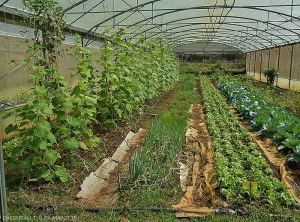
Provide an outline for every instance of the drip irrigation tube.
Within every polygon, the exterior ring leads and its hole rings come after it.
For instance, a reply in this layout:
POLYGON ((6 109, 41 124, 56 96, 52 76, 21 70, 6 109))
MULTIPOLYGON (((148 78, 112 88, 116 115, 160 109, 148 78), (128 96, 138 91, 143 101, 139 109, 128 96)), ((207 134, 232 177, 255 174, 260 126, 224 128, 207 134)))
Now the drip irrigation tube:
MULTIPOLYGON (((105 211, 122 211, 120 212, 129 211, 154 211, 158 212, 162 211, 177 212, 192 212, 199 213, 201 212, 196 212, 197 210, 197 208, 193 209, 183 209, 185 208, 179 209, 168 208, 148 207, 136 207, 130 208, 124 207, 121 207, 117 208, 84 208, 85 211, 95 213, 99 213, 105 211)), ((212 213, 222 215, 235 215, 239 216, 243 215, 247 215, 249 214, 241 210, 237 210, 235 211, 231 209, 219 209, 217 208, 212 210, 212 213)))
POLYGON ((7 209, 6 193, 5 178, 4 168, 3 155, 2 142, 1 133, 0 136, 0 200, 1 198, 0 214, 1 218, 0 219, 2 221, 6 221, 7 209))
MULTIPOLYGON (((168 211, 173 213, 180 212, 184 212, 184 209, 178 209, 176 210, 172 208, 147 207, 131 207, 133 208, 125 207, 117 207, 99 208, 95 208, 89 207, 91 208, 83 208, 84 211, 92 213, 100 213, 104 211, 116 211, 120 212, 131 211, 151 211, 155 212, 168 211)), ((277 218, 275 217, 284 218, 289 218, 296 217, 294 218, 300 219, 300 217, 291 215, 270 214, 257 212, 245 212, 239 209, 234 210, 230 209, 219 209, 217 208, 212 210, 215 215, 221 215, 242 216, 246 216, 248 217, 254 214, 259 215, 267 215, 271 218, 277 218)), ((19 206, 24 206, 27 208, 31 208, 35 206, 34 204, 27 202, 25 202, 20 204, 14 203, 19 206)), ((59 206, 62 207, 68 207, 68 209, 77 209, 79 208, 68 206, 59 206)), ((296 203, 295 207, 299 208, 300 206, 296 203)), ((188 208, 187 211, 189 211, 188 208)))

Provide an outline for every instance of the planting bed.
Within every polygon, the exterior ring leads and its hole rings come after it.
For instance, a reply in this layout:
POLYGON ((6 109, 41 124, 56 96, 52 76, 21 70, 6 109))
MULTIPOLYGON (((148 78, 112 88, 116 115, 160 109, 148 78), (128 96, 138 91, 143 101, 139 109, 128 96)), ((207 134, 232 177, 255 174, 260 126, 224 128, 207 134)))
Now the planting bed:
MULTIPOLYGON (((135 132, 140 128, 149 129, 151 124, 155 119, 155 116, 160 114, 165 108, 172 97, 179 90, 180 82, 170 91, 148 102, 142 116, 137 116, 138 118, 120 126, 116 131, 110 132, 102 132, 94 125, 94 131, 96 136, 99 137, 101 142, 99 147, 86 150, 81 150, 80 153, 71 159, 68 166, 69 167, 68 171, 72 178, 70 182, 64 184, 60 183, 55 184, 49 183, 38 183, 33 181, 27 183, 19 184, 14 180, 12 175, 6 179, 8 183, 8 199, 9 215, 17 215, 21 214, 31 216, 33 208, 40 205, 50 205, 55 207, 55 215, 76 215, 76 219, 83 218, 87 218, 88 221, 109 221, 102 218, 102 215, 95 215, 84 211, 82 207, 96 207, 90 203, 85 203, 81 201, 75 200, 76 194, 78 193, 80 184, 83 182, 84 178, 99 167, 103 161, 103 157, 110 157, 116 150, 119 145, 125 137, 127 133, 131 130, 135 132)), ((11 140, 11 145, 13 145, 17 140, 11 140)))
POLYGON ((201 77, 200 82, 204 103, 203 103, 206 113, 206 122, 208 126, 209 132, 212 137, 216 164, 215 171, 215 175, 219 183, 219 195, 236 206, 244 207, 247 202, 255 201, 258 206, 272 204, 290 205, 294 203, 293 199, 286 191, 284 187, 277 178, 272 177, 273 171, 266 162, 256 144, 251 141, 251 136, 240 124, 234 115, 230 111, 225 100, 206 77, 201 77), (253 185, 252 191, 251 187, 250 181, 253 185))
MULTIPOLYGON (((126 154, 124 162, 119 166, 123 169, 113 171, 108 182, 112 182, 112 187, 116 188, 112 194, 104 193, 97 198, 112 198, 110 202, 96 201, 89 202, 74 199, 78 191, 78 187, 89 172, 94 171, 101 165, 102 161, 94 162, 92 166, 87 162, 83 163, 89 168, 85 172, 75 171, 70 173, 74 179, 64 191, 58 191, 64 189, 65 185, 32 184, 22 191, 13 191, 9 192, 10 208, 15 207, 11 213, 25 211, 29 216, 33 208, 26 208, 21 204, 28 201, 36 205, 40 202, 53 205, 57 215, 77 215, 78 219, 84 218, 89 221, 116 221, 120 219, 132 221, 177 221, 176 216, 186 218, 193 221, 193 217, 207 215, 206 217, 195 219, 199 221, 267 221, 278 220, 297 221, 297 216, 280 216, 287 213, 296 214, 292 207, 295 202, 284 186, 280 182, 280 176, 276 167, 272 167, 256 144, 252 140, 251 134, 242 126, 218 90, 212 85, 207 77, 200 76, 197 92, 195 75, 187 75, 182 83, 174 90, 162 97, 158 104, 157 108, 150 107, 139 121, 135 121, 122 126, 114 133, 97 133, 102 139, 103 156, 100 160, 105 156, 111 156, 130 129, 134 131, 141 127, 148 129, 145 140, 140 147, 126 154), (217 215, 221 213, 235 215, 217 215)), ((90 151, 83 154, 85 160, 95 161, 90 151)))

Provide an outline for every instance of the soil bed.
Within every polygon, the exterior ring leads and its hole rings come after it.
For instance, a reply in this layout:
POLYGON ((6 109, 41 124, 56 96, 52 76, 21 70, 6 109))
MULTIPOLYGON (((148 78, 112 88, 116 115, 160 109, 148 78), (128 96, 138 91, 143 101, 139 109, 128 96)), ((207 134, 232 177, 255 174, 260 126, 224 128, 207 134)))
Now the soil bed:
POLYGON ((210 185, 213 174, 213 164, 209 165, 212 161, 212 156, 208 154, 212 154, 211 149, 211 140, 208 133, 204 120, 204 116, 203 111, 201 105, 196 104, 192 106, 190 111, 191 115, 191 118, 189 122, 189 129, 186 135, 187 136, 185 145, 181 151, 177 156, 177 162, 184 164, 189 168, 188 172, 187 179, 185 183, 186 186, 184 190, 189 189, 188 187, 193 186, 191 196, 187 195, 188 191, 184 196, 190 200, 188 204, 181 200, 183 207, 191 206, 196 207, 212 207, 212 200, 214 197, 212 192, 205 192, 210 188, 207 188, 206 182, 210 185))

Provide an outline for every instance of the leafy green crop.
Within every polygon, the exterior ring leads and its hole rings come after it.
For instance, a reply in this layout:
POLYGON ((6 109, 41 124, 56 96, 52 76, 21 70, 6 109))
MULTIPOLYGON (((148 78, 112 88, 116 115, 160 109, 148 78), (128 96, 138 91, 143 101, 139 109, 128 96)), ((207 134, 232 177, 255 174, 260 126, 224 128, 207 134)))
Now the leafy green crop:
MULTIPOLYGON (((247 130, 242 127, 234 115, 229 109, 224 98, 212 85, 206 77, 200 76, 200 82, 203 98, 203 105, 206 111, 205 120, 210 134, 212 138, 212 143, 215 154, 215 175, 218 181, 221 196, 227 200, 239 202, 244 200, 249 196, 244 188, 244 184, 250 181, 257 183, 257 189, 251 191, 250 197, 271 204, 279 203, 285 205, 289 205, 295 202, 293 199, 286 191, 284 187, 277 178, 271 177, 272 170, 263 157, 261 153, 255 144, 251 142, 251 137, 247 130)), ((233 91, 226 91, 225 93, 229 94, 233 91)))
POLYGON ((265 102, 260 93, 251 91, 246 87, 233 82, 229 82, 225 80, 220 79, 218 86, 220 90, 223 94, 228 100, 237 110, 245 120, 249 120, 252 124, 250 127, 251 130, 259 130, 259 136, 266 136, 272 139, 273 143, 280 145, 279 148, 281 150, 287 148, 294 151, 289 160, 298 162, 300 158, 298 150, 299 148, 300 134, 300 119, 292 114, 291 112, 281 107, 265 102))

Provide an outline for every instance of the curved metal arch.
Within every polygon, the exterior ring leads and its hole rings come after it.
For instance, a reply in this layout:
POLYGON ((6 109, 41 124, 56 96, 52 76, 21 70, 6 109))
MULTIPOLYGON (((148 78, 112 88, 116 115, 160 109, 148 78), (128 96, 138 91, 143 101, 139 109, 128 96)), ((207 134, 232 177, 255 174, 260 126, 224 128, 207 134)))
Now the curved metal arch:
MULTIPOLYGON (((199 40, 195 39, 191 38, 193 39, 187 39, 186 42, 184 42, 177 44, 177 46, 186 45, 186 44, 195 43, 199 42, 199 40)), ((228 43, 228 40, 227 42, 228 39, 224 40, 226 39, 221 39, 218 41, 210 41, 213 43, 219 43, 230 46, 235 48, 232 44, 228 43)), ((240 51, 244 53, 247 51, 253 49, 248 46, 245 46, 244 44, 244 49, 240 49, 240 48, 236 51, 240 51)))
MULTIPOLYGON (((240 36, 234 35, 214 35, 217 37, 221 36, 224 37, 229 37, 227 38, 235 37, 236 36, 240 38, 240 36)), ((184 34, 180 36, 182 37, 188 36, 191 35, 195 35, 192 33, 188 33, 190 34, 184 34)), ((265 48, 267 46, 265 45, 260 42, 254 42, 260 44, 261 46, 265 48)), ((241 41, 239 41, 240 39, 237 41, 241 42, 243 40, 241 39, 241 41)), ((251 44, 248 42, 251 46, 253 44, 251 44)), ((221 33, 217 33, 215 34, 219 34, 221 33)))
POLYGON ((248 50, 252 50, 256 48, 260 50, 261 49, 257 47, 249 43, 248 44, 248 45, 243 45, 243 47, 236 47, 236 46, 233 42, 232 44, 226 36, 226 38, 222 38, 225 36, 218 36, 218 39, 213 40, 209 41, 209 43, 201 41, 199 41, 198 36, 191 37, 189 36, 183 41, 178 41, 172 40, 176 43, 174 44, 173 42, 173 45, 180 43, 180 45, 184 45, 186 44, 186 40, 188 40, 188 43, 191 39, 195 40, 192 42, 199 42, 208 44, 211 43, 218 43, 228 45, 232 47, 241 50, 239 51, 244 51, 240 49, 243 48, 247 48, 248 50), (251 45, 252 47, 252 48, 248 46, 249 45, 251 45))
MULTIPOLYGON (((253 30, 257 30, 263 32, 265 32, 272 36, 275 36, 280 39, 285 43, 290 43, 287 41, 279 35, 278 36, 271 33, 267 31, 255 28, 251 26, 236 24, 232 24, 228 23, 225 25, 237 26, 247 28, 249 28, 253 30)), ((206 23, 194 23, 192 24, 184 25, 167 29, 166 31, 174 30, 175 29, 185 27, 196 25, 203 24, 208 24, 206 23)), ((136 36, 151 30, 157 27, 151 27, 153 28, 149 28, 139 33, 134 35, 133 37, 137 37, 136 36)), ((186 18, 183 20, 187 20, 197 18, 203 18, 203 16, 201 16, 197 17, 186 18)), ((183 21, 181 20, 177 20, 173 21, 168 23, 168 24, 179 21, 183 21)), ((205 17, 207 17, 206 15, 205 17)))
MULTIPOLYGON (((217 29, 219 30, 236 31, 236 32, 241 33, 248 34, 246 35, 251 35, 251 37, 257 37, 264 40, 268 42, 273 46, 273 45, 276 46, 278 45, 271 42, 273 41, 271 41, 267 38, 265 38, 259 35, 260 36, 256 35, 255 35, 251 33, 246 33, 245 31, 230 29, 222 28, 217 29)), ((189 32, 192 31, 196 31, 196 30, 198 31, 204 29, 202 30, 206 30, 206 28, 197 28, 193 29, 183 30, 171 33, 166 34, 165 37, 170 36, 168 35, 173 35, 184 32, 189 31, 189 32)), ((158 34, 156 34, 154 35, 147 36, 150 38, 156 35, 158 34)), ((207 32, 202 31, 197 33, 205 33, 207 32)), ((176 38, 181 36, 175 36, 176 38)), ((259 41, 256 42, 260 43, 259 41)), ((218 32, 213 32, 216 33, 218 32)), ((228 33, 227 31, 226 33, 228 33)))
MULTIPOLYGON (((212 43, 219 43, 228 45, 232 47, 234 47, 236 46, 227 40, 229 39, 218 38, 220 39, 212 41, 212 43)), ((247 45, 242 45, 244 46, 240 46, 238 51, 242 51, 244 53, 250 50, 254 50, 252 49, 256 47, 254 47, 247 45)), ((179 46, 180 45, 186 45, 184 44, 199 42, 197 39, 193 38, 189 38, 184 41, 185 42, 180 42, 179 46)))
MULTIPOLYGON (((243 44, 247 44, 251 46, 255 49, 259 50, 262 49, 248 42, 243 42, 243 44)), ((188 36, 185 38, 190 38, 197 39, 199 42, 199 36, 195 36, 191 35, 193 36, 188 36)), ((215 40, 221 39, 219 37, 223 38, 223 37, 227 38, 226 41, 227 39, 228 41, 228 37, 226 36, 224 36, 220 35, 222 36, 217 35, 216 36, 215 40)), ((234 37, 233 35, 231 38, 234 37)), ((186 39, 181 40, 183 41, 186 39)), ((239 42, 241 42, 240 40, 239 42)), ((264 45, 263 46, 264 48, 264 45)))
POLYGON ((9 2, 9 0, 5 0, 4 2, 0 4, 0 8, 4 6, 5 4, 9 2))
MULTIPOLYGON (((226 8, 230 9, 231 8, 246 8, 255 10, 259 10, 272 13, 277 14, 284 16, 286 16, 292 19, 298 20, 299 18, 294 16, 290 14, 287 14, 271 10, 258 8, 262 6, 253 6, 249 7, 241 6, 230 6, 232 5, 224 6, 226 5, 219 6, 215 5, 217 6, 202 6, 194 7, 195 9, 200 8, 198 9, 204 8, 202 9, 216 8, 214 7, 226 8)), ((153 0, 142 4, 138 4, 135 6, 123 11, 108 18, 103 21, 100 22, 89 29, 86 33, 87 34, 89 34, 95 27, 96 29, 94 32, 98 29, 99 26, 112 19, 131 11, 138 8, 143 7, 150 4, 154 4, 155 2, 164 1, 162 0, 153 0)), ((139 21, 137 24, 142 23, 140 22, 146 21, 153 18, 163 15, 180 11, 187 10, 189 9, 187 8, 183 8, 185 9, 178 9, 164 13, 157 15, 154 17, 149 18, 144 20, 139 21)), ((273 23, 268 23, 271 24, 273 23)))
MULTIPOLYGON (((224 36, 222 37, 226 37, 226 43, 223 42, 223 38, 222 41, 220 41, 211 40, 208 42, 211 42, 223 44, 228 45, 234 48, 239 49, 239 51, 243 51, 244 52, 254 50, 261 50, 261 48, 255 47, 257 46, 250 44, 252 43, 246 42, 249 43, 247 44, 252 46, 252 48, 248 47, 250 46, 243 45, 243 47, 239 46, 241 47, 236 47, 236 45, 232 44, 229 42, 227 41, 229 40, 228 36, 224 36), (248 49, 246 51, 244 48, 248 49)), ((169 41, 167 40, 168 43, 174 46, 172 47, 176 47, 180 41, 179 39, 179 41, 175 39, 169 39, 169 41)), ((193 42, 199 42, 199 38, 192 38, 196 41, 193 42)), ((180 44, 183 45, 187 43, 183 42, 180 44)), ((233 36, 229 37, 231 38, 235 37, 233 36)), ((219 40, 219 38, 217 39, 219 40)))
MULTIPOLYGON (((176 48, 176 50, 177 51, 173 50, 174 52, 180 52, 180 51, 180 47, 184 47, 182 46, 194 43, 198 43, 196 42, 198 41, 190 40, 186 43, 182 44, 178 44, 174 46, 174 49, 176 48)), ((251 49, 249 48, 245 47, 242 49, 238 49, 234 48, 232 49, 236 49, 231 51, 231 52, 235 52, 235 51, 240 53, 242 54, 246 54, 247 51, 251 49)), ((229 47, 233 48, 228 44, 225 42, 219 43, 225 46, 225 47, 229 47)), ((208 50, 199 50, 199 52, 202 51, 202 52, 206 52, 208 50)), ((216 42, 211 42, 214 43, 218 43, 216 42)), ((186 51, 181 51, 181 52, 185 52, 186 51)))
POLYGON ((84 3, 85 2, 89 0, 82 0, 78 2, 63 10, 63 13, 65 13, 70 10, 84 3))
MULTIPOLYGON (((166 31, 168 31, 173 30, 184 27, 188 27, 196 25, 202 24, 204 23, 192 23, 194 24, 184 25, 180 26, 171 28, 166 31)), ((226 25, 237 26, 247 28, 249 28, 253 30, 257 30, 256 28, 249 26, 242 25, 238 24, 228 24, 226 25)), ((275 36, 277 37, 282 41, 287 43, 289 42, 284 41, 286 40, 282 38, 279 36, 275 36)), ((149 36, 152 37, 158 34, 157 32, 156 34, 149 36)), ((272 33, 266 32, 267 33, 271 35, 272 35, 272 33)), ((259 31, 264 31, 260 29, 259 29, 259 31)), ((167 33, 171 35, 173 33, 167 33)), ((136 34, 135 36, 137 36, 136 34)))
MULTIPOLYGON (((193 19, 199 18, 214 17, 220 17, 218 16, 198 16, 194 17, 191 17, 179 19, 171 21, 166 22, 168 23, 162 24, 163 25, 168 25, 179 21, 183 21, 193 19)), ((236 18, 241 19, 250 20, 258 22, 263 22, 259 20, 258 19, 242 17, 240 16, 226 16, 229 18, 236 18)), ((286 28, 270 23, 269 24, 279 28, 281 28, 288 31, 294 33, 297 37, 298 35, 299 34, 295 32, 286 28)), ((137 34, 138 35, 145 32, 149 31, 155 28, 156 27, 151 27, 153 28, 149 28, 137 34)), ((272 34, 271 35, 278 37, 278 35, 272 34)), ((211 24, 209 23, 203 23, 206 24, 211 24)), ((132 27, 133 26, 129 26, 128 28, 132 27)), ((246 26, 249 27, 251 26, 246 26)))
POLYGON ((93 32, 97 32, 96 31, 99 27, 101 25, 108 21, 109 21, 115 18, 128 12, 130 12, 135 9, 137 9, 141 7, 143 7, 147 5, 152 4, 156 2, 162 1, 164 0, 154 0, 141 4, 139 4, 133 7, 131 7, 128 9, 123 11, 108 18, 98 23, 89 29, 86 33, 87 36, 95 27, 97 29, 93 32))
MULTIPOLYGON (((70 23, 65 26, 65 28, 67 28, 83 17, 88 13, 85 13, 81 15, 70 23)), ((88 10, 87 12, 90 12, 91 11, 96 7, 104 2, 106 0, 102 0, 100 1, 95 5, 88 10)), ((64 12, 65 14, 65 11, 64 12)))
MULTIPOLYGON (((231 45, 226 42, 222 42, 222 43, 215 41, 210 42, 214 44, 215 43, 220 44, 226 47, 233 49, 242 53, 244 53, 242 50, 231 45)), ((194 43, 202 43, 197 41, 196 41, 193 39, 192 39, 186 43, 182 44, 177 44, 176 47, 182 47, 182 46, 194 43)))
MULTIPOLYGON (((150 18, 145 19, 135 23, 128 27, 129 28, 133 26, 139 25, 141 23, 147 21, 147 20, 156 18, 160 16, 164 16, 165 15, 174 13, 179 11, 183 11, 193 9, 207 9, 206 6, 198 6, 200 7, 195 7, 183 8, 158 14, 150 18)), ((292 16, 289 14, 287 14, 270 10, 258 8, 254 8, 250 7, 241 6, 238 8, 244 8, 256 10, 261 11, 269 12, 280 15, 290 17, 297 20, 300 18, 292 16)), ((237 16, 228 16, 228 15, 225 17, 236 17, 236 18, 249 20, 260 21, 261 23, 261 20, 256 19, 252 18, 237 16)), ((278 27, 282 28, 288 31, 292 31, 283 27, 279 25, 274 24, 271 22, 266 21, 265 23, 278 27)), ((213 17, 217 17, 218 18, 221 16, 215 16, 211 15, 213 16, 206 16, 211 18, 213 17)), ((233 8, 237 7, 238 6, 233 6, 233 8)))
MULTIPOLYGON (((270 35, 275 36, 282 40, 284 42, 288 43, 285 39, 280 36, 273 35, 273 34, 267 31, 261 29, 253 28, 255 27, 245 25, 237 24, 226 23, 226 25, 235 26, 246 28, 247 28, 257 31, 264 32, 270 35)), ((171 28, 170 28, 165 31, 170 31, 176 29, 190 26, 197 25, 208 24, 206 23, 190 23, 192 24, 188 24, 184 25, 171 28)), ((140 33, 133 36, 134 37, 135 37, 140 34, 145 32, 142 32, 140 33)), ((153 35, 153 36, 157 34, 157 33, 153 35)), ((147 30, 144 31, 146 32, 147 30)), ((200 18, 202 18, 201 16, 200 18)))

